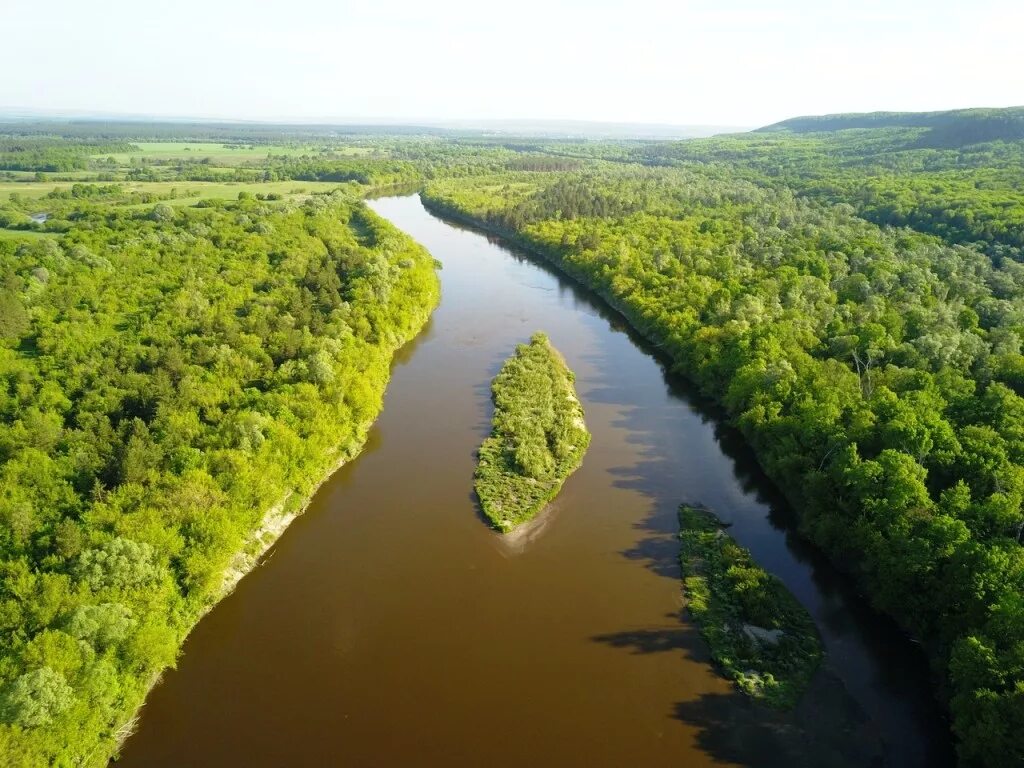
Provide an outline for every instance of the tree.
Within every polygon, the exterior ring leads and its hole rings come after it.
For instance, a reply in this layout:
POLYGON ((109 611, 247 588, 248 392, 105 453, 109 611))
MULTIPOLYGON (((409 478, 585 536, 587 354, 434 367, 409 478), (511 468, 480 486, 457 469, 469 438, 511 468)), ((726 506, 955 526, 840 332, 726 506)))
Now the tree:
POLYGON ((75 694, 62 675, 47 667, 43 667, 24 674, 17 678, 5 693, 0 701, 0 720, 27 728, 36 728, 47 725, 73 705, 75 694))

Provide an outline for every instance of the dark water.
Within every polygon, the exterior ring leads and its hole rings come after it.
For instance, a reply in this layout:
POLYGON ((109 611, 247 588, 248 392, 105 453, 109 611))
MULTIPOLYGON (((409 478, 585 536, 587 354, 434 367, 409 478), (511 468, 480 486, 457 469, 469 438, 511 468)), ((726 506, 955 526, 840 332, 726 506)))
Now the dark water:
POLYGON ((439 221, 413 196, 376 200, 371 206, 426 246, 442 263, 443 301, 423 335, 399 354, 383 412, 363 454, 332 477, 259 567, 193 631, 178 666, 152 693, 120 766, 566 766, 856 765, 941 766, 950 760, 947 730, 930 698, 923 657, 892 625, 873 613, 842 579, 791 536, 785 510, 741 445, 594 296, 484 236, 439 221), (752 705, 713 672, 695 628, 682 617, 676 541, 676 506, 683 500, 704 502, 734 524, 732 532, 768 569, 781 576, 816 617, 829 654, 828 663, 797 713, 782 717, 752 705), (479 519, 471 494, 475 450, 489 429, 489 382, 513 347, 538 329, 546 331, 574 370, 593 440, 585 461, 536 530, 511 542, 491 532, 479 519))

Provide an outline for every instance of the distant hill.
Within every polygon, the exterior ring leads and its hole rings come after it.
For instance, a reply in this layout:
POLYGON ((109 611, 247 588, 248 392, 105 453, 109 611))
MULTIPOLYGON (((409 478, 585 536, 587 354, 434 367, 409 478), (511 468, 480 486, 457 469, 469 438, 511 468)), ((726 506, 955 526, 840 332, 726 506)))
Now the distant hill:
POLYGON ((966 109, 936 112, 883 112, 838 114, 796 117, 757 129, 758 132, 782 132, 797 133, 828 132, 852 129, 909 128, 925 129, 916 145, 923 147, 954 147, 999 140, 1012 141, 1024 139, 1024 107, 966 109))

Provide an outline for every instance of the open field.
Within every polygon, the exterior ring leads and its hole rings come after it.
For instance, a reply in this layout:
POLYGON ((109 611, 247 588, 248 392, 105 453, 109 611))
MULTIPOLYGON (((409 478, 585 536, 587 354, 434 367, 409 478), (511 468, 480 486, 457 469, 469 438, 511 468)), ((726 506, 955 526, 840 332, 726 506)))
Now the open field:
MULTIPOLYGON (((258 145, 180 142, 148 142, 136 144, 140 149, 131 152, 93 155, 95 159, 113 158, 118 164, 127 165, 134 159, 147 159, 153 161, 199 160, 208 158, 213 165, 237 165, 247 162, 266 159, 268 155, 277 156, 287 156, 318 155, 323 148, 303 145, 258 145)), ((333 147, 330 152, 339 155, 348 155, 353 156, 370 153, 372 149, 361 147, 333 147)))
MULTIPOLYGON (((328 191, 341 185, 335 182, 290 181, 246 183, 240 182, 187 182, 179 181, 157 182, 118 182, 128 192, 151 193, 155 195, 174 194, 174 198, 164 201, 176 205, 190 205, 202 199, 235 199, 239 192, 267 194, 296 195, 328 191)), ((11 194, 17 194, 24 198, 40 199, 56 189, 69 189, 74 185, 70 182, 0 182, 0 202, 10 199, 11 194)))
POLYGON ((59 238, 60 236, 55 232, 38 232, 32 229, 0 229, 0 240, 42 240, 46 238, 59 238))
POLYGON ((33 240, 49 238, 54 238, 60 236, 55 233, 40 232, 31 230, 12 230, 0 228, 0 240, 15 240, 19 239, 28 240, 33 240))

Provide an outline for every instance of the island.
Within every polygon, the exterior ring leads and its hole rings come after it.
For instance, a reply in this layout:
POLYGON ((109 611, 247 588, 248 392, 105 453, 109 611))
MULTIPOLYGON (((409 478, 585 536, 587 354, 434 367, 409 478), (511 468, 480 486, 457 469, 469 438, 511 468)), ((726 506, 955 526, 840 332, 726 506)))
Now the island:
POLYGON ((725 531, 726 526, 707 507, 684 505, 680 507, 681 563, 688 609, 708 644, 713 659, 722 672, 748 695, 771 706, 786 710, 795 705, 808 685, 823 656, 822 646, 814 623, 807 611, 778 579, 756 564, 749 551, 736 543, 725 531))
POLYGON ((532 336, 529 344, 520 344, 493 381, 492 394, 495 408, 490 436, 481 445, 475 479, 475 488, 483 513, 498 531, 507 532, 536 516, 558 493, 567 477, 579 467, 590 442, 590 434, 585 426, 583 409, 574 389, 575 376, 544 333, 538 332, 532 336))

